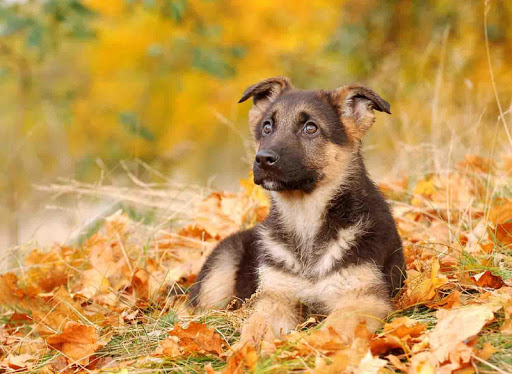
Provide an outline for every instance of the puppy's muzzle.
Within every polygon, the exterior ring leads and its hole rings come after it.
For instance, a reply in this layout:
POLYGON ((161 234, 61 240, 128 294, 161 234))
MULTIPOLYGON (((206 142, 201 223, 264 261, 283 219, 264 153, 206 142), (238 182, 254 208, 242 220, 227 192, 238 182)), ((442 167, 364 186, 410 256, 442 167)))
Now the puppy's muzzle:
POLYGON ((255 157, 255 161, 257 165, 259 168, 267 170, 271 168, 277 163, 279 159, 279 155, 275 152, 271 150, 262 150, 257 153, 255 157))

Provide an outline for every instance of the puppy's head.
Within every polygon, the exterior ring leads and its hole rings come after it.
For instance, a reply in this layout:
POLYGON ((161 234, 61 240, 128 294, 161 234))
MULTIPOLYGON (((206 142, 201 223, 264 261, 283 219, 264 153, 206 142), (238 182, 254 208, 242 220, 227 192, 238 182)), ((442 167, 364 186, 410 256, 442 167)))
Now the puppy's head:
POLYGON ((349 163, 353 160, 352 156, 359 148, 360 140, 376 119, 373 110, 390 113, 390 104, 368 88, 358 85, 347 85, 331 91, 305 91, 295 89, 287 78, 278 77, 268 79, 247 88, 239 102, 243 102, 252 96, 254 104, 249 113, 249 122, 259 147, 254 162, 254 182, 269 190, 278 191, 300 190, 309 193, 322 183, 326 183, 336 178, 338 174, 350 167, 349 163))

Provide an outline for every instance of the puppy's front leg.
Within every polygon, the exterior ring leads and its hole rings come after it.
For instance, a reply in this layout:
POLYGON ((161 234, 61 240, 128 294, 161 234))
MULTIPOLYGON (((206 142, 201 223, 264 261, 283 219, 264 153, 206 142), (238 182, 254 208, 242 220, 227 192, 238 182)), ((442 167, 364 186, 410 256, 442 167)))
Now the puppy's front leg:
POLYGON ((287 333, 297 326, 299 319, 298 301, 281 294, 270 292, 261 292, 256 298, 252 313, 244 325, 242 329, 240 342, 238 346, 240 347, 246 344, 257 345, 263 341, 271 341, 276 338, 287 333))
POLYGON ((362 291, 358 291, 345 294, 335 305, 333 309, 326 319, 324 325, 326 327, 333 327, 340 333, 345 336, 348 340, 352 340, 355 336, 355 330, 359 323, 366 322, 366 327, 369 332, 373 333, 382 326, 383 320, 392 310, 392 306, 389 298, 384 295, 376 294, 369 294, 362 291))

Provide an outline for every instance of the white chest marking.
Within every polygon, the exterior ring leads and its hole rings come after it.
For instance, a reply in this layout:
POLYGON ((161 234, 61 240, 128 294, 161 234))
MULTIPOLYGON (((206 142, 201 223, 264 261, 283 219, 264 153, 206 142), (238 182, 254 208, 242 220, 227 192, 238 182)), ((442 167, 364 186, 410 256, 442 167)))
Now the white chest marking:
POLYGON ((322 276, 330 271, 337 261, 341 260, 347 251, 349 251, 353 246, 357 238, 363 234, 364 226, 361 220, 360 222, 347 228, 339 230, 336 240, 335 240, 328 244, 326 251, 314 266, 312 270, 313 273, 318 276, 322 276))
POLYGON ((272 238, 267 230, 264 229, 260 231, 261 241, 264 251, 273 258, 276 262, 280 262, 284 263, 285 267, 295 272, 300 272, 301 266, 295 255, 288 250, 284 245, 278 242, 272 238))

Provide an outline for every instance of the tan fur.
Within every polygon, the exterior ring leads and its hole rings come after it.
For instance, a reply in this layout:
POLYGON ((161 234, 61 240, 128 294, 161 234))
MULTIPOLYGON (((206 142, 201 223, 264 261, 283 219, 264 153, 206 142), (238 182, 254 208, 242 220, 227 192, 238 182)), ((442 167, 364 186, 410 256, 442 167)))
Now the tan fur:
POLYGON ((364 265, 352 265, 317 282, 313 282, 303 277, 289 274, 271 267, 261 267, 260 272, 261 282, 258 298, 253 312, 242 332, 242 341, 247 342, 251 341, 258 342, 254 329, 260 331, 259 338, 264 339, 277 337, 295 327, 299 318, 297 306, 297 302, 302 302, 310 304, 323 304, 326 308, 325 312, 330 314, 325 325, 334 327, 350 338, 358 323, 365 320, 369 330, 374 331, 381 325, 381 321, 393 309, 386 295, 382 295, 367 293, 368 290, 377 289, 383 285, 382 273, 375 265, 366 264, 364 265))
POLYGON ((213 308, 222 309, 226 307, 235 293, 235 287, 236 273, 238 269, 237 262, 229 254, 229 252, 224 252, 219 255, 214 264, 216 271, 210 272, 208 276, 202 281, 200 292, 198 296, 198 305, 203 308, 213 308))
POLYGON ((260 292, 282 293, 306 303, 323 303, 331 311, 338 307, 337 300, 343 298, 346 292, 360 292, 373 287, 377 287, 383 285, 383 281, 381 271, 374 265, 366 264, 364 265, 351 265, 316 282, 314 282, 302 276, 289 274, 271 267, 263 266, 259 269, 261 278, 260 287, 260 292))
POLYGON ((241 339, 239 345, 258 343, 263 340, 271 341, 275 338, 288 333, 298 325, 299 321, 299 316, 297 312, 297 302, 294 298, 287 297, 285 293, 261 292, 256 297, 253 312, 242 328, 241 339))
POLYGON ((357 142, 365 135, 375 121, 375 115, 373 111, 373 105, 371 100, 366 99, 360 100, 354 105, 352 98, 358 94, 357 90, 361 87, 353 84, 348 86, 344 86, 336 90, 331 95, 341 110, 341 120, 346 130, 346 132, 350 140, 357 142))
POLYGON ((269 94, 264 98, 255 101, 253 107, 249 111, 249 124, 251 128, 255 127, 261 118, 262 115, 270 105, 271 103, 275 101, 282 92, 292 89, 293 87, 288 79, 283 77, 277 77, 259 83, 248 88, 244 94, 244 99, 240 101, 243 101, 247 99, 246 95, 251 92, 257 92, 261 86, 262 87, 269 88, 269 94))
POLYGON ((337 305, 327 318, 324 325, 326 327, 333 327, 341 333, 350 338, 354 337, 355 330, 358 324, 364 321, 369 332, 373 333, 382 326, 383 320, 393 309, 390 301, 386 298, 381 296, 369 294, 360 294, 355 292, 353 293, 346 293, 343 297, 339 299, 337 305))

